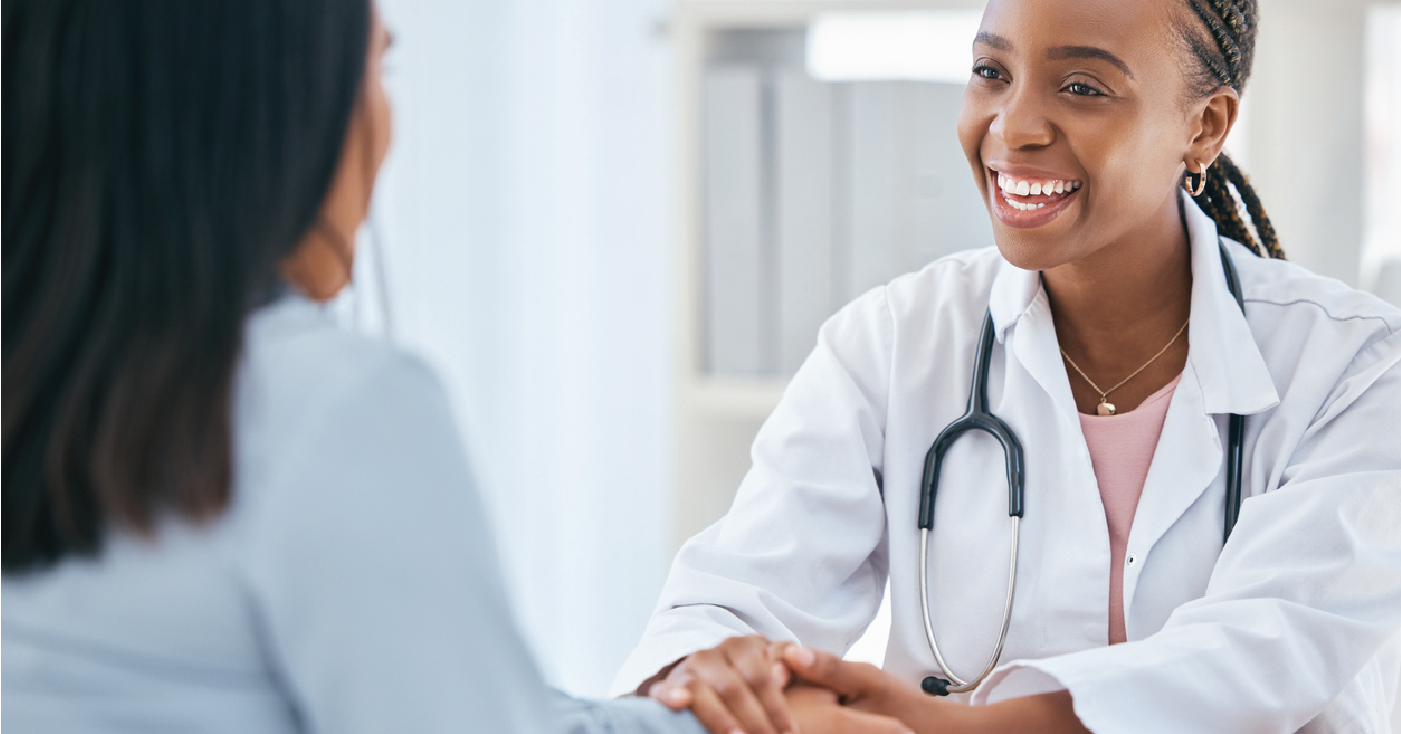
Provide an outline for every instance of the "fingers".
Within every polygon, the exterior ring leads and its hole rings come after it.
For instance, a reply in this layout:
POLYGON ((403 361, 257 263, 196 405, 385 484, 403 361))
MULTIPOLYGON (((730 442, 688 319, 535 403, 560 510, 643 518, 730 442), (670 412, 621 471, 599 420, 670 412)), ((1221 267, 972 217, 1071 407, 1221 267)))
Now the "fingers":
POLYGON ((767 642, 762 650, 750 648, 730 653, 729 658, 733 669, 738 672, 743 684, 735 689, 732 696, 717 688, 735 713, 739 714, 747 724, 754 720, 754 713, 758 714, 760 729, 746 728, 747 734, 762 734, 765 730, 780 734, 796 733, 796 727, 783 693, 789 678, 787 668, 780 660, 772 656, 767 642), (746 716, 744 711, 752 712, 746 716))
POLYGON ((771 642, 768 651, 768 657, 776 663, 775 676, 780 690, 785 689, 793 682, 790 670, 786 662, 786 651, 790 648, 796 647, 795 643, 784 641, 771 642))
POLYGON ((674 711, 690 709, 712 734, 799 734, 783 693, 791 677, 787 667, 771 650, 771 644, 762 637, 738 637, 727 640, 717 647, 692 654, 671 670, 668 676, 648 689, 648 695, 674 711))
MULTIPOLYGON (((766 708, 754 686, 748 677, 731 670, 728 675, 718 675, 711 683, 714 691, 729 710, 740 722, 742 731, 746 734, 782 734, 788 731, 788 726, 777 730, 774 723, 770 721, 766 708)), ((786 716, 786 704, 783 709, 786 716)))
POLYGON ((738 719, 732 714, 730 709, 714 688, 702 685, 693 690, 694 699, 690 709, 700 723, 712 734, 746 734, 738 719))
POLYGON ((880 671, 869 664, 848 662, 832 654, 808 648, 793 646, 784 650, 784 659, 799 677, 837 692, 845 698, 861 698, 871 693, 879 681, 880 671))
POLYGON ((685 685, 674 685, 662 680, 649 688, 647 696, 656 700, 675 712, 683 711, 691 706, 693 699, 691 692, 685 685))

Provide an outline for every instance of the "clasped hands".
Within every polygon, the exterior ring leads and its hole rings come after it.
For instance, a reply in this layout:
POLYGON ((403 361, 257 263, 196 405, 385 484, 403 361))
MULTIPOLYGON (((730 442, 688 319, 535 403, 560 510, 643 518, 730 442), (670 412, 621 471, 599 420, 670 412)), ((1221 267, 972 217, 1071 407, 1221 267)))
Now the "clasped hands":
POLYGON ((660 679, 640 691, 676 711, 689 709, 712 734, 823 734, 841 732, 856 734, 912 734, 911 722, 934 723, 931 709, 947 705, 926 695, 917 688, 873 666, 845 661, 837 656, 785 642, 771 642, 760 636, 733 637, 711 649, 697 652, 678 662, 660 679))

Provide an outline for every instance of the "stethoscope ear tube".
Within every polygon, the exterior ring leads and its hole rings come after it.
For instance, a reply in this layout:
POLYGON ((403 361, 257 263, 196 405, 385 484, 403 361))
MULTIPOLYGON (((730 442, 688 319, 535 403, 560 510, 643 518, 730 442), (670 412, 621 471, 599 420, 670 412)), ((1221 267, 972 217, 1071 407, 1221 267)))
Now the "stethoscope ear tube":
POLYGON ((1009 497, 1009 516, 1021 518, 1024 514, 1024 460, 1023 449, 1015 432, 988 409, 987 387, 995 329, 991 313, 989 308, 985 315, 975 354, 974 371, 968 408, 963 416, 951 423, 940 432, 926 454, 921 482, 920 501, 917 518, 919 529, 932 530, 935 500, 944 456, 951 445, 966 432, 980 430, 992 435, 1001 444, 1004 454, 1009 497))
MULTIPOLYGON (((1223 535, 1223 544, 1228 541, 1234 527, 1238 520, 1242 499, 1241 492, 1242 474, 1244 417, 1239 414, 1230 414, 1228 426, 1228 446, 1226 458, 1226 471, 1227 477, 1223 535)), ((1246 313, 1238 274, 1224 243, 1220 243, 1220 255, 1227 285, 1241 312, 1246 313)))

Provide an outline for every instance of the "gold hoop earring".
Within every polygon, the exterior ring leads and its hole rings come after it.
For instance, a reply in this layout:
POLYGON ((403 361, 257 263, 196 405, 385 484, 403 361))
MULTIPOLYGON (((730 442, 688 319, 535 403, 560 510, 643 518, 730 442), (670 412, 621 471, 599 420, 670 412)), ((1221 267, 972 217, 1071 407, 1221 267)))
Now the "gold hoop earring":
POLYGON ((1191 196, 1195 197, 1201 195, 1204 190, 1206 174, 1209 164, 1202 166, 1201 172, 1194 174, 1189 171, 1185 176, 1184 187, 1191 196))

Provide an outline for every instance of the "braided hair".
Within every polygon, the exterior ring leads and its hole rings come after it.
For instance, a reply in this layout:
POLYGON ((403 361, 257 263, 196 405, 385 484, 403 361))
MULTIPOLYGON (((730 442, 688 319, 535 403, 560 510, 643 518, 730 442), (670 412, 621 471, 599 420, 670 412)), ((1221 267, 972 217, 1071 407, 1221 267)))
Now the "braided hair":
MULTIPOLYGON (((1185 16, 1179 30, 1182 41, 1189 50, 1188 91, 1194 97, 1203 97, 1224 84, 1241 93, 1250 74, 1254 56, 1258 16, 1258 0, 1186 0, 1195 17, 1185 16)), ((1203 190, 1192 198, 1215 222, 1221 235, 1237 240, 1262 257, 1284 258, 1276 233, 1255 191, 1240 168, 1223 152, 1207 170, 1203 190)))

